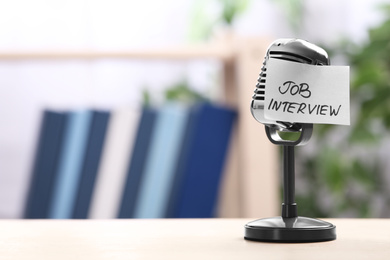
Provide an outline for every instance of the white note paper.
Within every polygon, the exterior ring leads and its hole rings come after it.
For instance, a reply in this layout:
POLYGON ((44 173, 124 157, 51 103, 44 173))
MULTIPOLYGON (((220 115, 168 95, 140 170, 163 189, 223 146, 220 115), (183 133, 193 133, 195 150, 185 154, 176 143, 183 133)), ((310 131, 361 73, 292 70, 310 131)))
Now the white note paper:
POLYGON ((267 71, 265 91, 265 100, 264 115, 266 119, 289 122, 304 123, 331 124, 350 125, 349 66, 318 66, 299 63, 270 58, 267 63, 267 71))

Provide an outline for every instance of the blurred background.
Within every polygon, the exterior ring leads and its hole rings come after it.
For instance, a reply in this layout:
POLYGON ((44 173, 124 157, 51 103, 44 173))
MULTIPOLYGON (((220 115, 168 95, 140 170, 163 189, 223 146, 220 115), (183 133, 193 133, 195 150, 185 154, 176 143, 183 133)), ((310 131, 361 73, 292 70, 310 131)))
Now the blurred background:
MULTIPOLYGON (((1 1, 0 22, 0 218, 23 218, 31 180, 43 109, 68 110, 93 108, 111 111, 124 106, 136 109, 147 103, 157 107, 169 100, 180 100, 183 94, 189 100, 206 100, 231 107, 240 111, 239 106, 245 106, 249 115, 249 104, 257 76, 237 82, 249 82, 251 86, 235 86, 237 92, 242 93, 239 89, 249 89, 247 97, 232 101, 225 97, 229 80, 226 72, 240 71, 240 62, 235 63, 234 71, 230 71, 225 63, 235 59, 235 55, 246 49, 245 39, 256 39, 263 43, 260 53, 253 53, 258 59, 259 72, 267 45, 276 38, 302 38, 323 47, 330 54, 332 65, 351 65, 351 127, 324 125, 315 126, 313 137, 307 146, 298 148, 296 155, 296 189, 299 214, 312 217, 390 217, 390 167, 388 156, 390 149, 389 131, 390 127, 390 2, 377 0, 332 0, 326 1, 298 0, 184 0, 143 0, 78 1, 16 0, 1 1), (64 53, 74 57, 63 58, 64 53)), ((276 180, 272 189, 276 194, 275 206, 263 215, 279 214, 280 188, 277 159, 274 164, 276 180)), ((253 217, 253 213, 242 213, 238 205, 234 213, 215 216, 236 217, 253 217)), ((255 123, 258 135, 265 135, 260 124, 255 123)), ((245 181, 240 181, 240 192, 246 191, 245 181)), ((264 200, 260 197, 253 200, 264 200)))

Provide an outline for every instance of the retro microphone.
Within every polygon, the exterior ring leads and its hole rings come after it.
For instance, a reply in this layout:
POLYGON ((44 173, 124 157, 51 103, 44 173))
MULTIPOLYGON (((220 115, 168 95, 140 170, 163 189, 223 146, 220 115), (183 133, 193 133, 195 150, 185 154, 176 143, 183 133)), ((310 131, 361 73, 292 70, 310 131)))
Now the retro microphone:
POLYGON ((251 112, 255 119, 266 126, 267 135, 270 139, 270 141, 276 144, 297 145, 303 145, 310 139, 312 131, 312 124, 305 124, 290 122, 284 122, 265 119, 264 112, 265 87, 267 71, 267 61, 271 58, 313 65, 329 65, 330 62, 326 51, 319 47, 306 41, 298 39, 280 39, 273 42, 268 49, 255 89, 251 104, 251 112), (277 135, 277 131, 288 132, 301 132, 301 138, 296 142, 290 142, 282 139, 277 135))
POLYGON ((295 202, 295 184, 294 147, 305 144, 310 140, 313 128, 313 123, 288 122, 266 119, 264 115, 264 103, 266 91, 267 67, 267 62, 271 59, 276 59, 307 64, 316 66, 331 65, 326 51, 319 47, 304 40, 296 39, 280 39, 273 42, 268 49, 264 60, 251 103, 251 113, 256 120, 264 125, 268 139, 274 144, 283 146, 283 187, 284 191, 283 195, 282 212, 281 217, 266 218, 250 222, 245 226, 245 239, 258 241, 277 242, 310 242, 327 241, 336 239, 335 225, 321 220, 298 216, 297 211, 297 206, 295 202), (284 139, 278 134, 281 132, 289 132, 298 133, 299 137, 295 140, 284 139))

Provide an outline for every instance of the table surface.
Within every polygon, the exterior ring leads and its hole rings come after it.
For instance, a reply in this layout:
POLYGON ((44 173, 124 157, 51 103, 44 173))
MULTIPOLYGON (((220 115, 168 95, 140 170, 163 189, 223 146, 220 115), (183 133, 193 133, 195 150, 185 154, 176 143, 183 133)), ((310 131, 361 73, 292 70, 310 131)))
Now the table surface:
POLYGON ((200 259, 301 259, 390 259, 390 219, 329 219, 325 220, 337 225, 337 240, 329 242, 294 244, 266 243, 243 240, 244 226, 251 219, 135 219, 131 220, 0 220, 0 259, 72 259, 200 259))

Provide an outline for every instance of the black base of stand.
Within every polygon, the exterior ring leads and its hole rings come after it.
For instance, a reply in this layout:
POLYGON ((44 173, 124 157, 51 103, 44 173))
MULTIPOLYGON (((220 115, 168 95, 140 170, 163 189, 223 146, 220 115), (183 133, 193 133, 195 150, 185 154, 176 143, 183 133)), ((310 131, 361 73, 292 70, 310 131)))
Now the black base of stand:
POLYGON ((287 218, 277 217, 267 218, 252 221, 245 225, 245 239, 250 240, 266 242, 298 243, 309 242, 319 242, 335 240, 336 238, 336 228, 333 224, 317 219, 302 217, 287 218))
POLYGON ((313 124, 303 124, 300 131, 301 135, 297 141, 282 140, 278 133, 278 129, 275 127, 266 126, 266 132, 269 139, 272 143, 283 146, 283 193, 282 216, 278 217, 260 219, 248 223, 245 227, 245 239, 250 240, 268 242, 284 242, 291 243, 314 242, 330 241, 336 239, 336 228, 333 224, 317 219, 298 216, 297 207, 295 200, 295 176, 294 147, 297 145, 303 145, 310 139, 312 132, 313 124))

